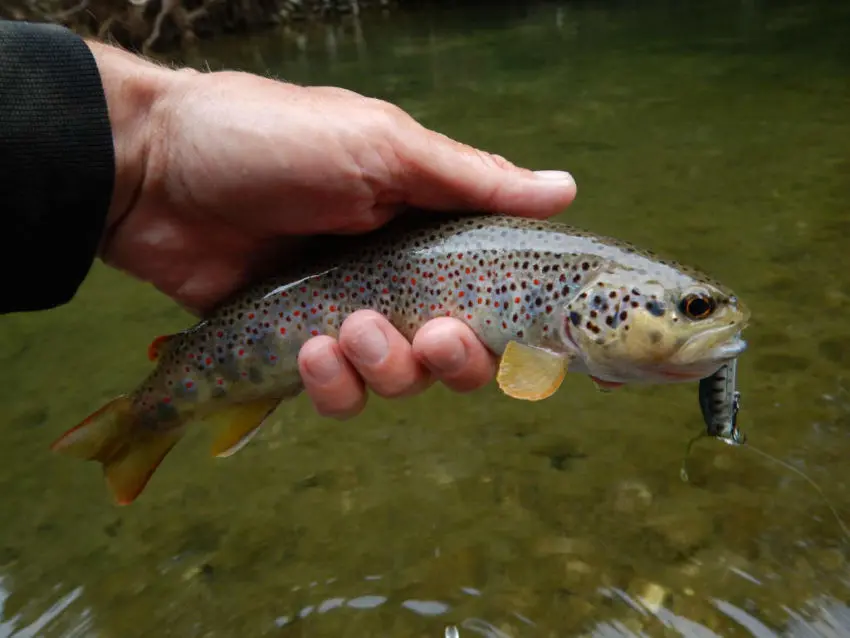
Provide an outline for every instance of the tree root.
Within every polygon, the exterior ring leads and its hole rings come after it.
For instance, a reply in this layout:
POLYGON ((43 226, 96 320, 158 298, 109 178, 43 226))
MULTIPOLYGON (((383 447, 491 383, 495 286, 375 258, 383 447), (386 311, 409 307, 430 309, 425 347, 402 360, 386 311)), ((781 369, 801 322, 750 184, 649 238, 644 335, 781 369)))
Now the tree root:
POLYGON ((370 5, 385 10, 390 0, 0 0, 0 17, 59 23, 76 31, 82 35, 115 42, 126 48, 148 54, 181 48, 199 39, 227 32, 234 33, 251 31, 284 23, 300 22, 313 19, 326 20, 345 14, 357 15, 370 5))

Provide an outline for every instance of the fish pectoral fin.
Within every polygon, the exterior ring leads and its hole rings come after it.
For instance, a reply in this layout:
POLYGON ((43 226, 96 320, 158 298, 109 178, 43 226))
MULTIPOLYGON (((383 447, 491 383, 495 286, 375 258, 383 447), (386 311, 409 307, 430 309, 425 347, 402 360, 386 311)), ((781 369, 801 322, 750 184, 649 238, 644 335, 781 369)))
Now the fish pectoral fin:
POLYGON ((497 383, 502 392, 513 398, 532 401, 542 400, 550 396, 560 387, 568 368, 569 362, 567 358, 549 351, 511 341, 507 346, 501 358, 497 375, 497 383))
POLYGON ((51 449, 61 454, 99 462, 102 466, 105 479, 118 505, 126 505, 134 501, 144 489, 153 474, 165 457, 183 435, 183 428, 166 431, 148 430, 138 420, 129 397, 123 395, 114 399, 95 412, 78 425, 69 430, 53 443, 51 449))
POLYGON ((591 379, 595 385, 596 389, 601 392, 609 392, 618 388, 622 387, 625 383, 608 381, 590 375, 591 379))
POLYGON ((214 457, 228 457, 234 454, 247 444, 259 430, 266 419, 277 407, 282 399, 276 398, 272 398, 249 402, 230 405, 204 418, 204 421, 218 426, 222 429, 212 444, 211 452, 214 457))

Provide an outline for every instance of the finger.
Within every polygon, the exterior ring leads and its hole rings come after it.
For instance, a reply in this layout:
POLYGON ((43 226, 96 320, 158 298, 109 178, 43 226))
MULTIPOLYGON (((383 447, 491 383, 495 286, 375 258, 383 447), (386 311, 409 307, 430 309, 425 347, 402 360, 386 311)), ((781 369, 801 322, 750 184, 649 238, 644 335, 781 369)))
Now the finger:
POLYGON ((408 205, 441 210, 452 209, 473 209, 542 218, 556 214, 572 203, 576 195, 576 184, 571 174, 561 171, 531 171, 514 165, 502 157, 479 150, 422 127, 414 121, 396 140, 397 155, 402 165, 399 174, 404 176, 404 189, 408 205))
POLYGON ((367 394, 362 380, 349 362, 345 359, 337 342, 329 336, 319 336, 310 339, 303 345, 298 356, 298 367, 307 393, 319 414, 343 419, 351 417, 362 411, 367 401, 367 394))
POLYGON ((424 325, 416 334, 413 341, 413 353, 440 380, 447 386, 457 392, 469 392, 477 389, 488 383, 496 374, 496 359, 468 326, 455 319, 444 317, 432 320, 424 325))
POLYGON ((369 310, 362 310, 354 313, 344 321, 340 331, 339 342, 343 353, 358 372, 370 389, 379 395, 388 398, 412 395, 425 389, 432 381, 428 372, 413 356, 411 344, 379 313, 369 310))

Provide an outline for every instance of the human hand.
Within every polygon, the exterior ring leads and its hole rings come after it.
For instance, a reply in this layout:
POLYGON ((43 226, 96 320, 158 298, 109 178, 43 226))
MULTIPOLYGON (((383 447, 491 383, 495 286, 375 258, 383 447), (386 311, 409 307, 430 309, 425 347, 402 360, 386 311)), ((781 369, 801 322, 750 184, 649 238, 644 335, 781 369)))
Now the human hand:
MULTIPOLYGON (((535 173, 426 129, 397 107, 341 89, 292 85, 244 73, 177 71, 163 68, 107 46, 91 43, 102 75, 115 136, 118 173, 114 197, 100 254, 104 261, 150 283, 191 310, 204 312, 251 280, 281 265, 279 256, 296 259, 300 238, 316 233, 361 233, 380 226, 406 205, 436 210, 469 209, 545 217, 560 211, 575 199, 575 183, 567 173, 535 173)), ((421 392, 436 378, 457 391, 473 390, 491 379, 496 369, 492 357, 467 326, 450 318, 436 319, 422 328, 410 344, 380 314, 362 310, 345 320, 338 341, 326 336, 314 337, 302 349, 298 360, 307 391, 320 413, 343 417, 359 412, 366 399, 365 385, 386 398, 421 392)))

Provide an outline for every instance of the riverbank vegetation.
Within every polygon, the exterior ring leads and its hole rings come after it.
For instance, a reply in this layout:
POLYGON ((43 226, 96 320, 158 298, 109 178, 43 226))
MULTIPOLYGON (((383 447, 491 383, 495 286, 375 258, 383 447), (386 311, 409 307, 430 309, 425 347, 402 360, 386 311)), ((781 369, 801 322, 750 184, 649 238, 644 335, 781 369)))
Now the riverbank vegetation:
POLYGON ((64 25, 86 36, 116 42, 129 49, 146 53, 179 49, 201 38, 207 38, 224 33, 246 33, 278 25, 333 20, 370 11, 389 11, 395 0, 4 0, 0 5, 0 18, 51 22, 64 25))

